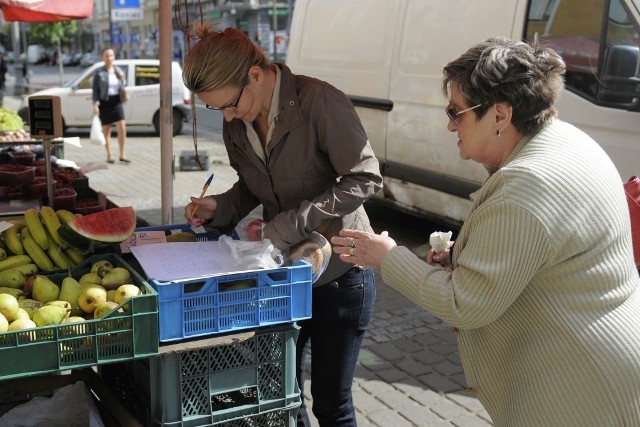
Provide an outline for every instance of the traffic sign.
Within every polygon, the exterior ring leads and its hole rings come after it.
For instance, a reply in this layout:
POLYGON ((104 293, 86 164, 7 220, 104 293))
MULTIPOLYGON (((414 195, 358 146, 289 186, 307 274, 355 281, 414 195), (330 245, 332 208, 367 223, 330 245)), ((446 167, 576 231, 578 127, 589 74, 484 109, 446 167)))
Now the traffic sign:
POLYGON ((121 9, 111 9, 111 20, 115 22, 118 21, 127 21, 144 20, 144 14, 143 9, 139 8, 125 8, 121 9))
POLYGON ((113 2, 113 7, 116 8, 140 8, 140 0, 112 0, 113 2))

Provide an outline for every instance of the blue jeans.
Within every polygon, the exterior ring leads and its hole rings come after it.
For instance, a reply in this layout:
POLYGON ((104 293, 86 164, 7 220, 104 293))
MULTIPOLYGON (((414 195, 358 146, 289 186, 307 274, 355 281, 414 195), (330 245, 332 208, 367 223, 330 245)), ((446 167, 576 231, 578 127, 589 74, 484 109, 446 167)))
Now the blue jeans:
MULTIPOLYGON (((297 341, 297 378, 300 389, 304 390, 304 375, 305 361, 310 342, 312 347, 311 368, 311 393, 313 401, 312 411, 321 426, 357 426, 351 390, 355 368, 363 337, 372 316, 376 294, 373 271, 369 268, 365 269, 352 268, 336 280, 325 285, 314 288, 312 294, 312 318, 299 322, 300 329, 297 341)), ((298 427, 307 427, 311 426, 303 399, 297 420, 298 427)))

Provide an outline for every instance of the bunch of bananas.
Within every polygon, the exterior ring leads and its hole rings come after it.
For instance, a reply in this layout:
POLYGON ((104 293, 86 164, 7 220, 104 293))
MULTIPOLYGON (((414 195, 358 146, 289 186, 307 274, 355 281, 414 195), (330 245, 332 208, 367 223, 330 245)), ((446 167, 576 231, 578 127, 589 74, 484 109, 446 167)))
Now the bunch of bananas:
POLYGON ((44 206, 38 211, 32 208, 25 210, 23 220, 8 221, 14 225, 1 233, 0 264, 0 288, 7 287, 15 289, 23 286, 28 276, 39 273, 46 273, 58 270, 67 270, 82 262, 86 258, 83 254, 60 238, 58 230, 62 223, 66 223, 77 217, 71 211, 61 209, 56 211, 52 207, 44 206))

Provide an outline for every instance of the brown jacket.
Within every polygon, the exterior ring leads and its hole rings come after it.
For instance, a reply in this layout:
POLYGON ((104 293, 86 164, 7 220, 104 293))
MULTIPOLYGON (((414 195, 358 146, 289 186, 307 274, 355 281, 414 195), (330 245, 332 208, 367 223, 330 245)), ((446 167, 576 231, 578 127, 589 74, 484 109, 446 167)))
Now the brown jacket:
MULTIPOLYGON (((259 204, 263 205, 264 220, 268 222, 264 230, 266 236, 282 251, 302 240, 315 230, 329 239, 344 228, 372 231, 362 204, 382 188, 382 179, 378 163, 354 107, 346 95, 327 83, 310 77, 293 75, 288 67, 278 64, 282 72, 278 115, 271 142, 267 148, 267 165, 256 155, 248 140, 244 123, 240 119, 224 123, 223 135, 231 166, 237 171, 239 179, 229 191, 215 196, 218 206, 211 226, 224 230, 232 228, 259 204)), ((337 278, 353 265, 344 263, 334 254, 327 269, 315 285, 321 285, 337 278)))

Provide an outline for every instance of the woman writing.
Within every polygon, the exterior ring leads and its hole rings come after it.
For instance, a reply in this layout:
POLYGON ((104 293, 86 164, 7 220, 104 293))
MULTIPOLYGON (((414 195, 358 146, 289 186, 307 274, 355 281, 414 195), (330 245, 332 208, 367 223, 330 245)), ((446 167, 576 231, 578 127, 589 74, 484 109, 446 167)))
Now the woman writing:
POLYGON ((122 69, 114 65, 115 54, 112 48, 105 48, 101 55, 104 62, 104 66, 97 70, 92 81, 94 112, 95 115, 99 115, 101 122, 106 142, 105 146, 107 153, 107 163, 114 163, 114 159, 111 151, 111 128, 114 123, 116 125, 119 148, 119 160, 124 163, 130 163, 126 156, 125 150, 126 132, 126 123, 124 114, 123 101, 126 101, 125 93, 126 82, 124 73, 122 69))
MULTIPOLYGON (((185 209, 186 220, 197 226, 204 223, 224 231, 232 228, 261 203, 263 209, 263 236, 271 240, 278 249, 287 250, 311 235, 315 231, 329 239, 344 228, 372 231, 362 204, 383 187, 379 165, 353 106, 344 94, 326 83, 309 77, 292 74, 287 66, 270 63, 260 49, 241 31, 230 27, 219 33, 205 26, 195 30, 200 41, 185 56, 183 75, 185 85, 210 109, 220 111, 224 118, 223 135, 231 166, 237 171, 238 180, 228 192, 203 198, 194 198, 185 209)), ((314 285, 312 297, 312 319, 298 323, 301 327, 297 344, 297 368, 298 382, 303 390, 306 354, 312 342, 311 392, 313 397, 313 412, 321 426, 355 426, 356 422, 351 393, 351 386, 360 345, 373 311, 375 292, 372 270, 355 267, 333 255, 325 271, 314 285)), ((298 421, 301 426, 310 426, 307 412, 303 404, 298 421)))
POLYGON ((460 156, 485 165, 490 177, 471 197, 472 208, 453 247, 442 254, 429 253, 427 264, 388 237, 355 230, 344 230, 331 241, 343 261, 380 268, 384 281, 457 329, 461 357, 467 381, 497 426, 640 426, 640 305, 639 278, 633 262, 629 214, 619 175, 610 159, 595 141, 576 128, 555 118, 554 105, 563 87, 564 62, 552 49, 501 38, 491 38, 473 47, 444 68, 443 88, 450 101, 446 109, 449 131, 457 133, 460 156))

